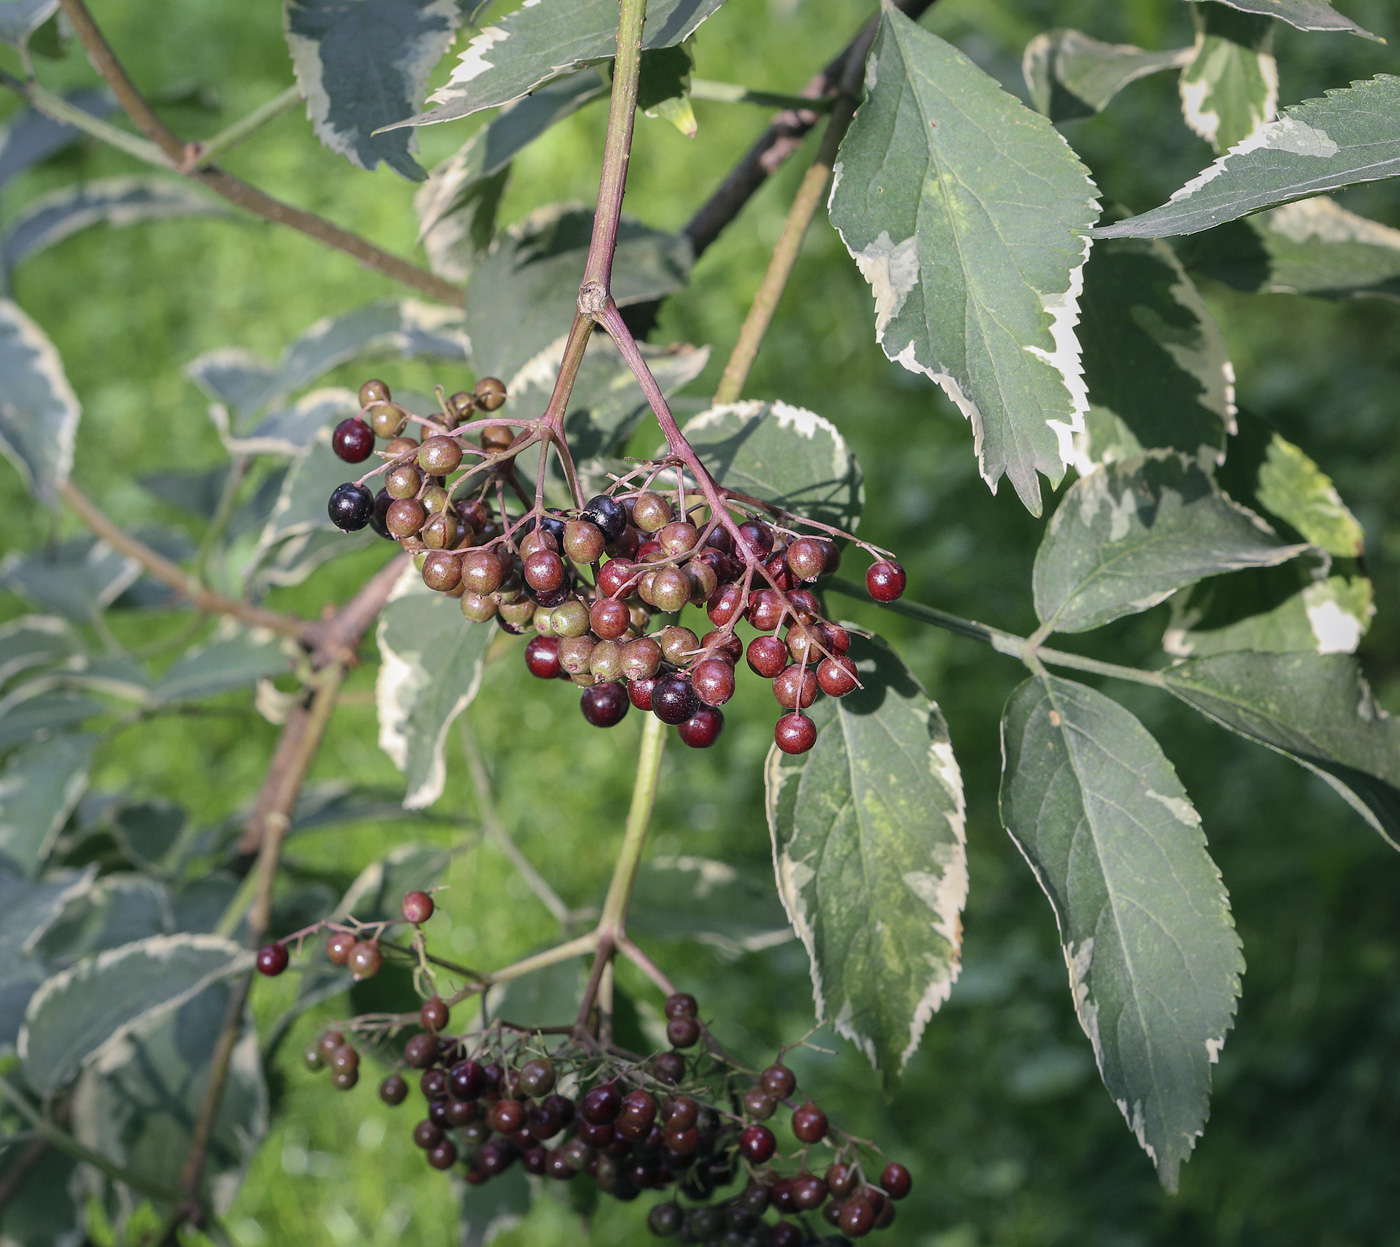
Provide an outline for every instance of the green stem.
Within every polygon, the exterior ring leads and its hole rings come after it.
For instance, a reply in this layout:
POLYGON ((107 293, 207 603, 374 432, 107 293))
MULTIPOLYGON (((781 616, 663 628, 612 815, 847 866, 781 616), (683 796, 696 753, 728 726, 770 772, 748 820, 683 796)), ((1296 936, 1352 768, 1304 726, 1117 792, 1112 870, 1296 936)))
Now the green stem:
POLYGON ((179 1201, 180 1193, 153 1183, 118 1166, 99 1153, 89 1149, 72 1136, 54 1125, 31 1105, 21 1091, 3 1075, 0 1075, 0 1092, 29 1123, 33 1129, 51 1145, 80 1161, 90 1165, 114 1180, 151 1197, 165 1201, 179 1201))
POLYGON ((214 163, 220 155, 245 141, 259 130, 293 109, 302 97, 300 88, 294 84, 244 117, 205 141, 191 144, 192 158, 186 166, 192 169, 214 163))
POLYGON ((665 740, 665 725, 654 716, 648 716, 643 729, 633 792, 622 843, 599 921, 599 935, 613 942, 624 932, 626 915, 645 845, 651 814, 654 807, 665 740))
POLYGON ((120 128, 77 107, 61 96, 33 82, 26 83, 8 74, 0 73, 0 83, 27 100, 35 110, 54 120, 68 125, 155 167, 169 170, 174 167, 159 147, 148 140, 120 128))
POLYGON ((826 112, 831 110, 834 101, 830 98, 816 99, 801 95, 767 91, 748 88, 741 85, 699 78, 691 78, 688 94, 693 99, 724 103, 735 103, 782 109, 799 109, 812 112, 826 112))

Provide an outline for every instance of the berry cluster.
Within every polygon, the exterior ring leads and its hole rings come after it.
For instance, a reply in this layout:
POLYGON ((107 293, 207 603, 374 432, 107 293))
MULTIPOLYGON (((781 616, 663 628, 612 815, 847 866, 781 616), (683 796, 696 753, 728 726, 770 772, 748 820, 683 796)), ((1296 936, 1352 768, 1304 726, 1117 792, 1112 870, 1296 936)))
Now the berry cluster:
MULTIPOLYGON (((740 658, 771 684, 781 712, 774 731, 779 749, 798 755, 814 745, 817 728, 805 712, 820 694, 841 697, 860 686, 846 630, 826 619, 812 586, 839 566, 838 540, 850 536, 715 485, 712 503, 687 503, 684 471, 671 458, 642 465, 572 512, 548 510, 538 504, 513 517, 507 510, 506 483, 517 489, 512 458, 531 438, 504 425, 477 422, 452 431, 473 409, 496 411, 506 398, 501 382, 486 377, 471 394, 454 394, 422 444, 401 435, 410 416, 392 402, 382 381, 366 381, 360 396, 370 420, 348 419, 337 428, 333 442, 340 457, 359 463, 373 451, 374 436, 393 437, 381 452, 387 484, 374 498, 362 482, 340 485, 331 497, 330 516, 343 529, 372 525, 414 553, 427 586, 460 599, 463 616, 479 623, 493 618, 510 633, 534 632, 524 651, 527 668, 538 677, 567 679, 581 687, 581 713, 595 727, 614 726, 633 706, 675 726, 684 744, 707 748, 720 735, 740 658), (675 621, 651 630, 656 615, 675 617, 688 606, 704 609, 712 626, 701 635, 675 621), (679 483, 675 500, 652 487, 658 476, 674 469, 679 483), (745 644, 734 631, 742 620, 758 633, 745 644), (450 487, 446 479, 472 457, 450 487), (479 443, 467 436, 479 427, 479 443)), ((901 565, 859 542, 875 559, 866 574, 867 589, 878 602, 898 599, 906 584, 901 565)))

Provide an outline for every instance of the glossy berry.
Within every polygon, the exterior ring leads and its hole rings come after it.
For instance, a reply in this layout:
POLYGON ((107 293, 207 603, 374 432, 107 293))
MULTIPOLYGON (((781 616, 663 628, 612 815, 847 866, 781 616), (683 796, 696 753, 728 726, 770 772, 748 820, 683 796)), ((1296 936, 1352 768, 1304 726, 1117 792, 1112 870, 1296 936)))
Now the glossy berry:
POLYGON ((570 520, 565 527, 563 541, 563 549, 570 559, 580 564, 590 564, 599 559, 604 552, 607 540, 601 530, 597 526, 586 520, 570 520))
POLYGON ((331 442, 334 453, 342 460, 349 463, 359 463, 367 459, 374 449, 375 439, 374 433, 369 424, 355 416, 340 422, 333 431, 331 442))
POLYGON ((785 555, 788 568, 798 580, 808 582, 814 581, 823 574, 826 568, 827 557, 826 550, 819 540, 811 538, 799 538, 788 547, 785 555))
POLYGON ((460 562, 458 556, 446 550, 433 550, 427 555, 422 568, 422 578, 427 587, 437 592, 448 593, 460 585, 460 562))
POLYGON ((416 497, 423 486, 422 474, 411 464, 401 464, 389 469, 385 476, 385 488, 391 498, 398 500, 416 497))
POLYGON ((455 471, 462 461, 462 449, 455 439, 440 435, 436 435, 426 439, 419 448, 417 458, 420 468, 429 475, 444 476, 455 471))
POLYGON ((557 1077, 553 1063, 545 1057, 529 1061, 521 1067, 519 1079, 521 1091, 532 1097, 544 1096, 553 1089, 557 1077))
POLYGON ((455 1144, 450 1140, 445 1139, 434 1148, 428 1152, 427 1158, 429 1165, 435 1169, 442 1171, 450 1169, 456 1162, 458 1154, 455 1144))
POLYGON ((360 1059, 357 1050, 349 1044, 342 1043, 331 1052, 327 1063, 333 1071, 349 1071, 358 1069, 360 1059))
POLYGON ((410 1067, 421 1069, 431 1066, 438 1055, 439 1045, 436 1035, 425 1033, 415 1035, 408 1040, 404 1050, 404 1060, 410 1067))
POLYGON ((796 1088, 796 1076, 791 1069, 780 1063, 774 1063, 765 1069, 760 1076, 760 1086, 765 1093, 776 1100, 785 1099, 792 1095, 796 1088))
POLYGON ((335 488, 328 502, 328 515, 334 525, 343 531, 352 532, 365 528, 374 514, 374 499, 369 490, 353 483, 344 483, 335 488))
POLYGON ((611 560, 601 568, 597 581, 599 592, 605 597, 616 597, 633 591, 627 587, 637 566, 629 559, 617 558, 611 560))
POLYGON ((899 563, 889 560, 881 560, 871 565, 866 574, 866 584, 868 592, 873 599, 880 602, 889 602, 897 599, 903 594, 906 584, 906 576, 903 568, 899 563))
POLYGON ((724 721, 723 711, 702 704, 688 720, 678 725, 678 733, 683 743, 691 748, 707 748, 714 744, 723 729, 724 721))
POLYGON ((381 1081, 378 1093, 381 1101, 390 1106, 397 1106, 403 1103, 408 1093, 408 1084, 404 1078, 396 1074, 391 1074, 381 1081))
POLYGON ((392 539, 392 535, 388 531, 386 524, 387 511, 393 500, 386 489, 380 489, 374 499, 374 508, 370 520, 370 525, 375 533, 383 538, 392 539))
POLYGON ((505 576, 501 562, 494 553, 486 550, 471 550, 462 556, 461 565, 462 580, 468 590, 483 595, 495 592, 500 586, 505 576))
POLYGON ((324 1067, 324 1062, 317 1044, 314 1042, 309 1044, 303 1049, 302 1058, 304 1067, 311 1072, 315 1072, 324 1067))
MULTIPOLYGON (((376 404, 369 412, 368 419, 371 428, 377 437, 392 440, 399 437, 408 422, 408 414, 403 408, 391 403, 385 402, 376 404)), ((386 453, 396 456, 402 451, 390 445, 385 447, 386 453)))
POLYGON ((391 396, 390 391, 386 383, 378 379, 371 379, 364 382, 360 387, 358 396, 361 407, 366 407, 375 402, 388 402, 391 396))
POLYGON ((648 1127, 655 1121, 658 1110, 654 1097, 645 1090, 635 1089, 623 1097, 621 1118, 648 1127))
POLYGON ((692 1047, 700 1038, 701 1030, 699 1022, 694 1017, 678 1017, 670 1020, 667 1025, 667 1037, 672 1046, 679 1049, 692 1047))
POLYGON ((344 965, 348 962, 350 952, 357 941, 351 933, 339 931, 331 933, 327 940, 326 947, 326 956, 333 964, 344 965))
POLYGON ((681 1207, 673 1202, 664 1202, 653 1207, 647 1215, 647 1228, 655 1235, 661 1237, 671 1237, 676 1235, 681 1229, 685 1219, 681 1207))
POLYGON ((614 598, 604 597, 595 602, 590 610, 590 626, 595 635, 604 640, 615 640, 623 636, 630 624, 630 611, 626 605, 614 598))
POLYGON ((776 1102, 771 1098, 759 1087, 753 1087, 744 1092, 742 1099, 743 1110, 746 1116, 752 1120, 761 1121, 766 1120, 772 1116, 776 1109, 776 1102))
POLYGON ((563 561, 558 554, 548 550, 538 550, 526 557, 523 574, 526 582, 532 589, 546 591, 557 589, 564 582, 566 571, 563 561))
POLYGON ((838 1224, 843 1233, 852 1238, 863 1237, 873 1229, 876 1218, 876 1212, 872 1203, 859 1197, 853 1197, 845 1202, 841 1211, 838 1224))
POLYGON ((579 517, 593 524, 600 529, 608 542, 615 542, 622 536, 627 526, 627 513, 621 503, 606 495, 598 495, 590 499, 579 517))
POLYGON ((787 609, 781 595, 770 589, 762 589, 750 595, 747 614, 750 623, 760 632, 771 632, 781 624, 787 609))
POLYGON ((708 706, 715 707, 721 706, 731 698, 735 690, 735 679, 732 666, 726 659, 710 658, 698 663, 692 671, 692 685, 698 698, 708 706))
POLYGON ((450 1008, 440 996, 433 996, 420 1007, 420 1022, 427 1030, 436 1032, 441 1031, 447 1026, 450 1015, 450 1008))
POLYGON ((656 536, 667 555, 685 554, 694 549, 699 544, 699 530, 693 525, 683 519, 666 524, 656 536))
POLYGON ((773 681, 773 694, 779 704, 788 710, 805 709, 815 700, 818 690, 818 680, 816 674, 809 668, 795 663, 785 668, 773 681))
POLYGON ((682 610, 690 600, 692 593, 692 582, 685 572, 675 567, 665 567, 656 572, 650 587, 650 601, 657 609, 667 613, 672 613, 682 610))
POLYGON ((593 1088, 584 1094, 578 1105, 578 1111, 583 1120, 595 1125, 610 1124, 615 1121, 622 1109, 622 1096, 612 1084, 608 1083, 593 1088))
POLYGON ((432 917, 435 907, 432 897, 426 891, 414 890, 405 894, 401 902, 401 914, 406 921, 416 924, 421 924, 432 917))
POLYGON ((826 1184, 822 1179, 811 1174, 802 1174, 795 1178, 793 1188, 793 1202, 800 1211, 813 1211, 825 1201, 827 1194, 826 1184))
POLYGON ((672 1085, 681 1082, 685 1076, 686 1062, 682 1053, 671 1051, 658 1053, 652 1060, 652 1072, 659 1081, 672 1085))
POLYGON ((425 1150, 429 1150, 437 1145, 442 1141, 443 1135, 442 1129, 430 1120, 421 1120, 415 1126, 412 1133, 412 1138, 415 1145, 425 1150))
POLYGON ((258 952, 256 962, 258 971, 265 976, 274 977, 281 974, 287 967, 289 960, 289 955, 286 946, 281 943, 274 943, 263 947, 258 952))
POLYGON ((776 1149, 776 1138, 769 1128, 760 1124, 751 1124, 740 1134, 739 1147, 745 1157, 753 1164, 763 1164, 772 1157, 776 1149))
POLYGON ((332 1072, 331 1079, 332 1085, 338 1090, 348 1091, 354 1088, 358 1082, 358 1069, 336 1070, 332 1072))
POLYGON ((474 1060, 463 1060, 453 1065, 448 1075, 448 1086, 451 1095, 459 1100, 468 1101, 478 1099, 488 1088, 488 1079, 483 1066, 474 1060))
POLYGON ((783 715, 779 718, 775 727, 775 742, 783 752, 794 755, 804 753, 812 748, 816 740, 816 727, 811 719, 796 710, 783 715))
POLYGON ((554 679, 558 677, 561 670, 558 657, 559 640, 555 637, 535 636, 527 644, 525 650, 525 659, 527 667, 531 674, 542 679, 554 679))
POLYGON ((652 712, 664 722, 673 725, 681 724, 692 717, 700 703, 689 680, 679 673, 672 673, 658 678, 652 690, 651 701, 652 712))
POLYGON ((857 685, 857 675, 855 665, 845 654, 823 659, 818 666, 816 674, 821 691, 832 697, 843 697, 855 689, 857 685))
POLYGON ((505 1099, 492 1104, 487 1113, 487 1121, 497 1133, 505 1135, 511 1134, 525 1126, 526 1115, 525 1108, 519 1100, 505 1099))
POLYGON ((824 1112, 809 1100, 792 1113, 792 1127, 794 1135, 802 1142, 812 1144, 820 1141, 827 1133, 828 1121, 824 1112))
POLYGON ((494 377, 489 376, 480 379, 474 388, 473 395, 476 404, 484 410, 489 411, 498 410, 505 402, 507 395, 506 387, 502 381, 494 377))
POLYGON ((585 688, 581 696, 580 707, 584 717, 593 727, 613 727, 624 718, 631 703, 627 691, 620 682, 608 681, 585 688))
POLYGON ((787 647, 780 639, 770 636, 759 636, 750 641, 747 650, 746 656, 749 667, 757 674, 765 678, 772 679, 779 675, 787 665, 789 657, 787 647))
POLYGON ((908 1195, 912 1186, 912 1180, 908 1170, 902 1165, 892 1161, 883 1170, 879 1184, 892 1199, 902 1199, 908 1195))
POLYGON ((772 530, 764 521, 755 519, 745 522, 739 529, 739 534, 755 556, 765 557, 773 550, 774 538, 772 530))
POLYGON ((367 978, 373 976, 379 969, 382 963, 382 955, 376 941, 359 941, 351 948, 346 964, 356 978, 367 978))
POLYGON ((696 1125, 699 1117, 699 1104, 690 1096, 677 1096, 668 1101, 662 1114, 663 1123, 667 1130, 682 1131, 696 1125))
POLYGON ((385 520, 386 526, 391 534, 399 538, 414 536, 419 533, 427 518, 426 508, 416 498, 394 500, 388 509, 385 520))
POLYGON ((420 1089, 424 1097, 430 1101, 434 1101, 442 1098, 448 1093, 449 1081, 447 1074, 441 1068, 433 1067, 424 1071, 419 1080, 420 1089))
POLYGON ((664 1015, 669 1019, 681 1017, 698 1017, 698 1000, 690 993, 678 992, 669 996, 664 1003, 664 1015))

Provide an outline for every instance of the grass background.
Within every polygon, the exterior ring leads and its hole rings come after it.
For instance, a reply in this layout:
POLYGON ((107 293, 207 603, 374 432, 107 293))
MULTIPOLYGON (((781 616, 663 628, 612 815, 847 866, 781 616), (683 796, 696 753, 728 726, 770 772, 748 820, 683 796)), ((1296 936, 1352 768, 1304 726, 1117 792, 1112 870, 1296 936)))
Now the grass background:
MULTIPOLYGON (((974 644, 881 615, 877 620, 944 707, 968 788, 971 879, 963 976, 888 1105, 865 1063, 844 1043, 794 1059, 835 1120, 907 1160, 918 1188, 883 1241, 895 1247, 1127 1247, 1198 1244, 1345 1247, 1400 1243, 1400 1076, 1394 1056, 1400 1034, 1400 866, 1389 849, 1320 782, 1138 688, 1111 688, 1159 737, 1197 803, 1231 894, 1248 964, 1239 1019, 1218 1068, 1212 1119, 1175 1197, 1166 1197, 1100 1084, 1070 1006, 1052 915, 997 821, 998 717, 1019 669, 974 644)), ((236 345, 272 358, 310 322, 398 291, 386 280, 292 232, 239 217, 88 231, 32 259, 12 276, 15 298, 54 338, 85 409, 75 476, 122 523, 186 524, 138 487, 138 473, 215 466, 222 456, 200 393, 180 371, 200 351, 236 345)), ((901 553, 915 599, 1016 630, 1033 627, 1028 571, 1041 528, 1006 490, 992 498, 975 474, 967 426, 927 382, 888 364, 872 341, 869 294, 827 222, 817 221, 747 391, 811 407, 838 423, 867 472, 867 535, 901 553)), ((1393 303, 1334 304, 1205 288, 1235 358, 1241 399, 1316 457, 1364 522, 1380 613, 1361 651, 1383 702, 1400 710, 1399 475, 1400 308, 1393 303)), ((272 1073, 277 1117, 228 1219, 239 1246, 347 1247, 457 1242, 460 1195, 409 1144, 410 1117, 381 1107, 369 1081, 349 1096, 300 1071, 296 1051, 336 1009, 304 1018, 272 1073)), ((571 905, 598 903, 625 812, 639 719, 606 733, 584 731, 566 690, 529 681, 515 655, 493 664, 470 716, 512 834, 571 905)), ((94 9, 140 85, 155 96, 197 84, 215 105, 174 104, 163 111, 184 136, 209 135, 292 81, 275 4, 94 0, 94 9)), ((722 858, 760 873, 769 868, 759 769, 773 715, 764 690, 748 682, 714 751, 666 757, 654 850, 722 858)), ((96 786, 177 800, 206 822, 234 814, 254 791, 276 732, 240 700, 220 719, 152 721, 122 735, 102 754, 96 786)), ((228 157, 233 172, 405 255, 416 254, 411 186, 386 170, 368 175, 323 150, 295 112, 228 157)), ((1024 41, 1054 24, 1155 48, 1189 42, 1189 10, 1179 0, 942 0, 927 20, 1015 90, 1024 41)), ((871 11, 854 0, 733 0, 698 35, 697 74, 795 91, 871 11)), ((812 1008, 804 958, 793 943, 728 963, 695 945, 655 942, 661 964, 697 996, 729 1047, 758 1063, 808 1028, 812 1008)), ((1136 83, 1101 117, 1068 130, 1110 201, 1139 211, 1158 203, 1211 158, 1181 122, 1172 79, 1136 83)), ((805 162, 799 157, 766 187, 698 266, 690 288, 666 304, 654 340, 711 343, 716 357, 689 394, 711 391, 805 162)), ((640 122, 627 211, 656 226, 678 228, 767 121, 763 112, 698 102, 699 138, 689 142, 661 121, 640 122)), ((552 938, 553 921, 493 849, 470 842, 456 860, 435 935, 463 960, 500 965, 552 938)), ((1342 7, 1393 45, 1279 29, 1283 102, 1395 67, 1400 21, 1388 0, 1351 0, 1342 7)), ((605 117, 596 105, 557 127, 518 159, 501 221, 549 201, 592 199, 605 117)), ((354 675, 312 776, 393 786, 398 776, 376 745, 370 663, 354 675)), ((645 1203, 603 1208, 587 1232, 564 1204, 549 1198, 499 1242, 511 1245, 642 1242, 645 1203)), ((381 823, 321 830, 291 846, 298 862, 348 875, 405 839, 461 835, 381 823)), ((132 171, 126 157, 83 145, 14 181, 0 199, 0 220, 59 184, 132 171)), ((9 470, 0 468, 5 547, 32 548, 75 526, 32 505, 9 470)), ((346 597, 384 555, 341 558, 273 604, 311 612, 346 597)), ((1164 623, 1162 609, 1104 632, 1122 661, 1149 661, 1164 623)), ((457 388, 469 379, 418 364, 375 366, 394 386, 457 388)), ((453 737, 443 809, 473 820, 477 810, 453 737)), ((1394 182, 1348 193, 1347 205, 1400 227, 1394 182)), ((470 134, 472 122, 423 131, 423 163, 445 158, 470 134)), ((91 72, 74 52, 39 71, 53 89, 90 84, 91 72)), ((259 1017, 272 1018, 295 990, 291 975, 256 992, 259 1017)), ((112 623, 129 644, 182 623, 143 616, 112 623)), ((644 1015, 656 995, 624 975, 644 1015)), ((354 385, 367 373, 361 364, 328 379, 354 385)), ((848 604, 852 616, 876 624, 871 607, 848 604)), ((3 597, 3 618, 25 608, 3 597)))

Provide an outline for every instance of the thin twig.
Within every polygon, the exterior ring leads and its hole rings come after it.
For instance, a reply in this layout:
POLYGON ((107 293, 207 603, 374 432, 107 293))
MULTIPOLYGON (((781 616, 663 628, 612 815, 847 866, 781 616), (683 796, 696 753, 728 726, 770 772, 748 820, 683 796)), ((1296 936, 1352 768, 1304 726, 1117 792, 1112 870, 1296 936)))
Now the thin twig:
POLYGON ((189 157, 188 167, 197 168, 209 165, 220 155, 245 141, 259 130, 293 109, 302 98, 300 87, 293 85, 208 139, 188 144, 189 157))

